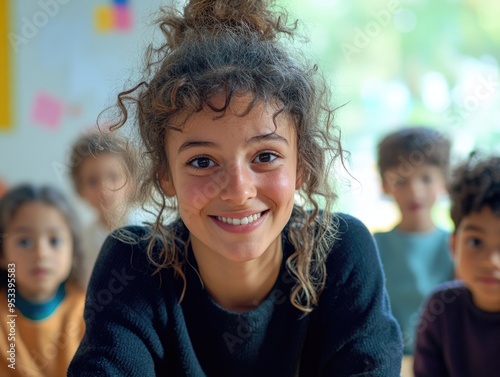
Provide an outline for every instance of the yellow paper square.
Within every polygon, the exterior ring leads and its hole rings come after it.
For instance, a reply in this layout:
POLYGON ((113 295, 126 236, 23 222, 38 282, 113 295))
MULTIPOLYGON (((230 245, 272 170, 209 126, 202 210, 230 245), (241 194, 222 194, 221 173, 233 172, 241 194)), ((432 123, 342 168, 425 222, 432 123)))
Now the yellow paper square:
POLYGON ((95 15, 95 27, 98 32, 107 32, 113 30, 114 26, 114 14, 113 7, 108 5, 101 5, 96 7, 94 15, 95 15))

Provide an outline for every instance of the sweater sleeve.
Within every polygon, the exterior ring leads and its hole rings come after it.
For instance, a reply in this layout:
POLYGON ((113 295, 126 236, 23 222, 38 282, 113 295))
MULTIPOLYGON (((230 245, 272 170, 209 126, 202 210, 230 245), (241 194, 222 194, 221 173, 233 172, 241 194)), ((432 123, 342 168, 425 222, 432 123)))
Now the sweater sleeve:
POLYGON ((328 275, 327 286, 320 299, 322 321, 321 338, 324 343, 321 347, 327 351, 321 361, 318 376, 347 376, 396 377, 400 376, 402 353, 402 342, 399 327, 391 312, 384 283, 384 279, 377 249, 371 234, 359 220, 346 215, 339 215, 339 239, 335 240, 334 245, 327 262, 328 275))
MULTIPOLYGON (((84 313, 86 328, 83 339, 68 369, 68 376, 89 377, 103 376, 132 377, 153 376, 159 373, 158 366, 164 358, 164 348, 158 334, 165 333, 167 318, 164 300, 160 299, 160 280, 151 276, 153 271, 148 262, 144 242, 129 240, 125 242, 111 236, 104 243, 92 275, 87 294, 84 313)), ((128 235, 138 239, 143 229, 139 227, 129 227, 128 235)))
POLYGON ((439 297, 439 293, 435 292, 427 301, 424 306, 424 309, 420 318, 417 330, 417 337, 416 346, 414 354, 414 377, 444 377, 449 376, 446 366, 443 353, 442 337, 439 326, 439 321, 433 310, 433 306, 437 303, 442 303, 442 299, 439 297))

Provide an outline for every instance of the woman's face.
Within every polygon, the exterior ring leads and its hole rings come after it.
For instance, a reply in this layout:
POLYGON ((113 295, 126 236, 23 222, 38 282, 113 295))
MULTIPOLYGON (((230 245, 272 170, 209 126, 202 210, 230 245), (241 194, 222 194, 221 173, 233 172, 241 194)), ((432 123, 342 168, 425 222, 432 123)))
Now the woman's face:
MULTIPOLYGON (((177 197, 180 214, 191 235, 192 245, 195 253, 209 253, 215 258, 235 262, 244 262, 258 258, 267 251, 281 247, 280 234, 290 217, 294 202, 295 190, 300 187, 300 179, 297 169, 297 144, 295 127, 287 115, 279 115, 274 122, 273 115, 275 110, 270 104, 258 103, 246 116, 237 116, 244 113, 252 98, 246 95, 233 98, 225 115, 221 118, 216 118, 218 114, 209 109, 205 109, 190 116, 180 132, 170 131, 166 138, 166 150, 171 176, 162 180, 163 191, 168 195, 177 197)), ((214 98, 214 105, 223 105, 224 97, 214 98)))

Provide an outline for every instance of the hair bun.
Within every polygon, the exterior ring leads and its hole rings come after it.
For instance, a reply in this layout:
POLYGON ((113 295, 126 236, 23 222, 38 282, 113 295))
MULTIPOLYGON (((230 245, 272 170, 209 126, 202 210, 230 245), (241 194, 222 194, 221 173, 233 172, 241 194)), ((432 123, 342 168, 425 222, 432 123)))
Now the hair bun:
POLYGON ((243 28, 261 34, 262 38, 267 39, 271 39, 275 37, 278 32, 291 33, 284 25, 284 15, 273 12, 269 9, 271 0, 190 0, 184 8, 184 18, 186 27, 203 32, 225 29, 243 28))

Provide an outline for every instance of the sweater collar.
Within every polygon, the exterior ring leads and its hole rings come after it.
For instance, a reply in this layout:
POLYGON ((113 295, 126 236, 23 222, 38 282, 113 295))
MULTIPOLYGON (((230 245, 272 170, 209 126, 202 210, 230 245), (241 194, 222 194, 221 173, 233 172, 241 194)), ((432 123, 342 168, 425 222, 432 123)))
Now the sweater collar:
POLYGON ((61 284, 58 289, 55 295, 49 300, 45 302, 41 303, 35 303, 24 298, 18 293, 16 295, 16 307, 23 315, 29 319, 36 321, 42 320, 48 317, 53 314, 63 300, 66 294, 66 292, 64 284, 61 284))

